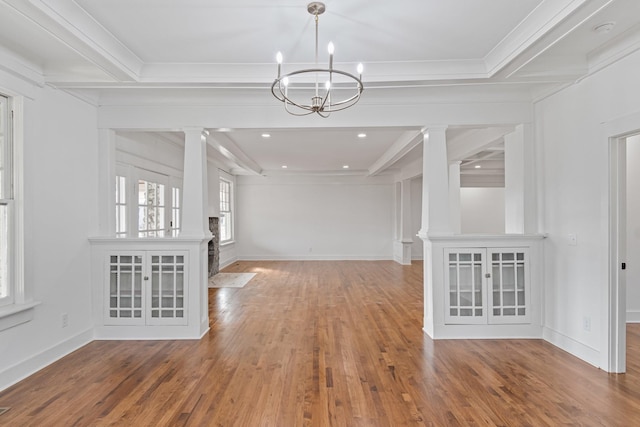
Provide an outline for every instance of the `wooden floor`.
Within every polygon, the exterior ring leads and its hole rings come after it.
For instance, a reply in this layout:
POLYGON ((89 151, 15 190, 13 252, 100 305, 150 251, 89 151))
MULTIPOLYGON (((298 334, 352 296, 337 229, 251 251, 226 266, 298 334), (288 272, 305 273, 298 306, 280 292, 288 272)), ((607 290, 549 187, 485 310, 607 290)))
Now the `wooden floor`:
POLYGON ((401 266, 392 262, 241 262, 224 271, 259 273, 243 288, 210 289, 211 330, 201 341, 93 342, 0 394, 0 406, 12 407, 0 420, 2 426, 283 426, 453 426, 458 425, 551 426, 565 425, 600 426, 640 426, 640 325, 633 325, 628 330, 629 367, 626 375, 609 375, 540 340, 517 340, 431 341, 422 332, 422 265, 401 266))

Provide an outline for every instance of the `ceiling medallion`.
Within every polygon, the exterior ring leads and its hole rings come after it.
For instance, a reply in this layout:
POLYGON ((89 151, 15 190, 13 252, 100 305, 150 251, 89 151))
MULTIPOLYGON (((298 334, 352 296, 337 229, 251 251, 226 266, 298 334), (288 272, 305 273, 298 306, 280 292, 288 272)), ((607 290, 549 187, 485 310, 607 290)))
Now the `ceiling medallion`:
POLYGON ((323 2, 313 2, 308 4, 307 11, 315 17, 315 68, 297 70, 285 74, 281 74, 283 58, 281 51, 277 53, 277 76, 271 87, 272 94, 283 103, 286 111, 292 115, 301 116, 315 113, 325 118, 333 112, 343 110, 352 106, 357 103, 364 88, 362 82, 363 65, 358 63, 357 70, 358 76, 342 70, 334 69, 333 64, 334 44, 328 43, 329 64, 328 68, 318 68, 318 17, 327 10, 323 2), (334 78, 339 81, 339 85, 334 82, 334 78))

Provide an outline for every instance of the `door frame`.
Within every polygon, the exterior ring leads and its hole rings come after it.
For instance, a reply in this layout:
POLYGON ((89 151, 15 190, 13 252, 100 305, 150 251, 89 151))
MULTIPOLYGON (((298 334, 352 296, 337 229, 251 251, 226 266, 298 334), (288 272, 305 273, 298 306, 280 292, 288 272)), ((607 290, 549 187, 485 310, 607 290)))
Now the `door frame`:
POLYGON ((627 137, 640 133, 640 112, 603 123, 603 137, 607 141, 609 157, 608 170, 608 200, 609 204, 608 215, 608 286, 604 287, 602 296, 603 306, 603 323, 601 368, 611 373, 624 373, 626 369, 626 285, 625 274, 621 267, 622 262, 626 262, 626 141, 627 137))

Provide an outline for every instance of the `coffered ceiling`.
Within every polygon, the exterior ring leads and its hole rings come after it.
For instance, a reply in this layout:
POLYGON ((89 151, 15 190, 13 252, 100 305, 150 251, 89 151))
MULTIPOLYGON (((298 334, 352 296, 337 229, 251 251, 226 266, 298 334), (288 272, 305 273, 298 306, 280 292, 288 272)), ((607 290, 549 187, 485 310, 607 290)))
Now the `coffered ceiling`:
MULTIPOLYGON (((235 105, 261 105, 273 102, 269 88, 276 74, 275 52, 283 51, 285 71, 313 64, 314 30, 313 17, 306 12, 307 0, 178 0, 0 0, 0 68, 19 74, 37 85, 51 85, 100 107, 184 99, 206 102, 226 96, 235 105)), ((324 46, 331 40, 336 45, 335 66, 350 70, 359 62, 364 63, 365 96, 378 100, 390 93, 404 93, 428 89, 443 97, 452 96, 469 87, 507 93, 532 102, 576 81, 640 47, 640 0, 398 0, 394 1, 326 0, 327 11, 319 19, 320 61, 325 62, 324 46)), ((250 173, 283 173, 284 164, 289 172, 337 173, 356 172, 375 174, 410 162, 421 154, 412 141, 419 129, 412 127, 359 127, 345 123, 338 126, 330 120, 307 127, 308 121, 282 128, 211 129, 218 146, 236 152, 235 162, 226 157, 229 168, 250 173), (360 132, 368 134, 366 139, 357 139, 360 132)), ((452 140, 462 130, 449 130, 452 140)), ((496 139, 494 152, 503 141, 496 139)), ((475 130, 483 130, 483 123, 478 123, 475 130)), ((494 163, 500 156, 490 155, 494 163)))

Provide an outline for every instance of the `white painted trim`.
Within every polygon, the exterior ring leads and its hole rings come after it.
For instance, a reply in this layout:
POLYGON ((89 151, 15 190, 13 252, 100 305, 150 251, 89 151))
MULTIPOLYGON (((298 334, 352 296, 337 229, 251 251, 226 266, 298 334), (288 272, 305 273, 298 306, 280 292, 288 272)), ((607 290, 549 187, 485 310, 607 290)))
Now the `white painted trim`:
POLYGON ((0 391, 1 391, 22 380, 42 369, 83 346, 93 341, 93 327, 71 337, 15 365, 9 367, 0 373, 0 391))
POLYGON ((0 307, 0 331, 2 331, 32 320, 34 308, 41 303, 36 301, 34 302, 30 302, 19 304, 11 304, 6 306, 0 307))
POLYGON ((627 310, 626 315, 626 323, 640 323, 640 310, 627 310))
POLYGON ((621 166, 623 171, 626 165, 619 165, 625 158, 620 159, 620 151, 626 147, 624 138, 640 130, 640 112, 634 112, 624 116, 616 118, 602 124, 602 141, 607 143, 609 156, 608 163, 609 170, 608 219, 608 285, 602 289, 601 296, 602 311, 604 314, 601 327, 604 332, 601 339, 602 353, 600 366, 608 372, 624 372, 626 363, 626 303, 624 299, 626 290, 624 280, 618 283, 620 271, 618 267, 625 259, 619 259, 620 242, 618 241, 619 229, 619 183, 621 166))
POLYGON ((393 261, 394 259, 391 254, 387 256, 357 255, 241 255, 237 257, 237 260, 242 261, 393 261))
POLYGON ((542 339, 542 329, 539 325, 527 324, 478 324, 456 325, 448 324, 437 327, 437 332, 432 337, 423 327, 423 331, 434 340, 443 339, 542 339))
POLYGON ((552 329, 547 327, 543 327, 543 331, 542 338, 546 341, 567 352, 579 358, 596 367, 600 367, 600 362, 602 357, 600 352, 596 349, 579 342, 570 337, 552 329))
POLYGON ((95 327, 94 336, 96 340, 195 340, 200 339, 208 330, 201 331, 202 324, 198 323, 198 327, 193 327, 190 325, 156 325, 152 326, 146 325, 135 326, 133 325, 100 325, 95 327))

